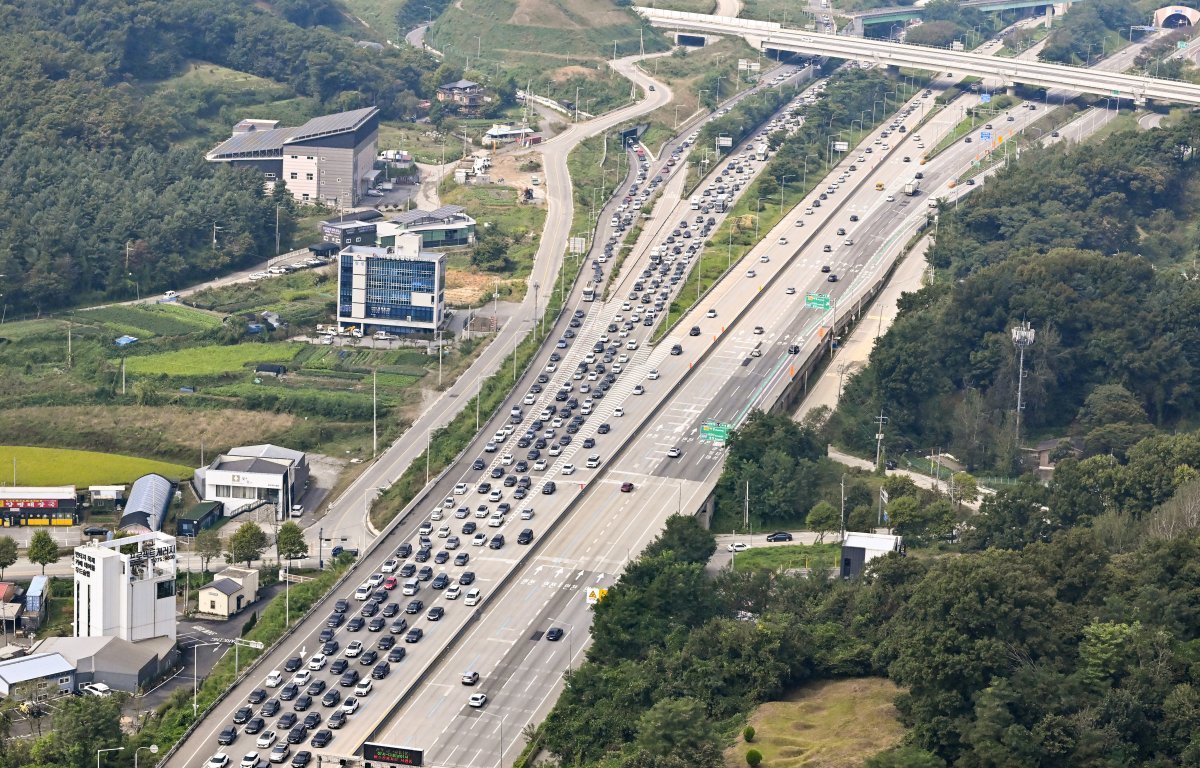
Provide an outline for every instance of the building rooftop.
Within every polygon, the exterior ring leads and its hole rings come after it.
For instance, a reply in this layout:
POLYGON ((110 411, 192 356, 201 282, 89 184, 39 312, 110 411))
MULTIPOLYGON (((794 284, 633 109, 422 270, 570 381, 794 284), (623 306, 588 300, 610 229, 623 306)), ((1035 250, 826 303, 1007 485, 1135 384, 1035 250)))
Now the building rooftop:
MULTIPOLYGON (((422 251, 414 248, 404 248, 399 245, 395 246, 364 246, 352 245, 342 249, 341 254, 360 255, 376 258, 407 259, 405 260, 437 262, 442 261, 446 258, 442 253, 422 251)), ((419 233, 405 233, 404 236, 419 240, 419 233)))
POLYGON ((0 661, 0 678, 10 686, 26 681, 33 680, 74 672, 74 665, 59 653, 40 653, 5 661, 0 661))
POLYGON ((354 131, 379 112, 374 106, 361 109, 316 117, 297 127, 274 128, 265 130, 253 129, 237 132, 208 153, 206 157, 209 161, 280 155, 285 145, 321 137, 354 131))
POLYGON ((454 223, 458 222, 469 223, 473 221, 469 216, 465 215, 463 206, 453 205, 448 205, 436 209, 432 211, 416 210, 405 211, 394 216, 390 221, 408 227, 434 223, 454 223))
POLYGON ((350 221, 322 222, 320 226, 324 229, 343 230, 358 230, 365 227, 371 227, 376 226, 372 223, 359 220, 352 220, 350 221))
POLYGON ((206 501, 197 503, 187 510, 178 514, 177 519, 194 521, 199 520, 211 513, 214 508, 219 508, 222 506, 221 502, 213 501, 206 501))
POLYGON ((203 589, 215 589, 225 595, 233 595, 240 591, 242 587, 238 582, 228 578, 223 578, 213 581, 203 589))
POLYGON ((38 575, 32 578, 29 588, 26 592, 26 597, 36 597, 41 596, 48 591, 49 583, 49 577, 42 575, 38 575))
POLYGON ((173 483, 163 476, 156 474, 148 474, 137 479, 133 484, 118 527, 121 531, 132 526, 143 527, 155 531, 160 530, 169 506, 173 489, 173 483))
POLYGON ((226 454, 230 456, 256 457, 288 460, 296 463, 305 459, 305 452, 269 444, 258 444, 231 448, 226 454))
POLYGON ((14 486, 6 487, 0 487, 0 500, 51 499, 76 499, 76 488, 72 485, 62 486, 38 487, 31 486, 27 487, 14 486))
POLYGON ((139 670, 156 657, 162 658, 174 648, 174 639, 167 637, 153 638, 134 643, 115 636, 95 636, 91 637, 49 637, 34 646, 35 651, 60 655, 72 663, 78 672, 87 673, 118 670, 132 672, 139 670))
POLYGON ((439 90, 467 90, 479 87, 479 84, 473 81, 461 79, 457 81, 439 86, 439 90))
POLYGON ((279 463, 263 459, 251 458, 242 458, 220 457, 211 468, 220 470, 279 475, 288 472, 288 467, 279 463))

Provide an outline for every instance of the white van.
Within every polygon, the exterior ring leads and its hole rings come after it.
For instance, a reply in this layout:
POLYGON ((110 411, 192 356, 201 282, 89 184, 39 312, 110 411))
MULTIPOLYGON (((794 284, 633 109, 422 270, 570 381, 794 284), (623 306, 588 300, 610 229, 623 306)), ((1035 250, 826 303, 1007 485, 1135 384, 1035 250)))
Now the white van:
POLYGON ((355 590, 354 597, 356 600, 363 601, 367 600, 371 593, 372 588, 369 584, 363 583, 355 590))
POLYGON ((481 601, 481 591, 477 588, 472 588, 465 594, 464 602, 466 606, 475 606, 481 601))
POLYGON ((410 579, 404 582, 402 590, 402 594, 408 596, 413 596, 419 591, 420 587, 419 581, 416 579, 410 579))

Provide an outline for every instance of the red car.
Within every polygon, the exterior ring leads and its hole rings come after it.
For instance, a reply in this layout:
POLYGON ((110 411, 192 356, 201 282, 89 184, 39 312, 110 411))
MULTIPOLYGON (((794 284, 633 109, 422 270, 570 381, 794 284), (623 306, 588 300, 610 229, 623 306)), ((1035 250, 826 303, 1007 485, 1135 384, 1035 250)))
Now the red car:
POLYGON ((619 490, 623 493, 628 493, 634 491, 634 484, 630 482, 623 482, 619 490))
POLYGON ((388 576, 383 582, 382 586, 386 589, 391 590, 395 589, 397 585, 397 579, 393 576, 388 576))

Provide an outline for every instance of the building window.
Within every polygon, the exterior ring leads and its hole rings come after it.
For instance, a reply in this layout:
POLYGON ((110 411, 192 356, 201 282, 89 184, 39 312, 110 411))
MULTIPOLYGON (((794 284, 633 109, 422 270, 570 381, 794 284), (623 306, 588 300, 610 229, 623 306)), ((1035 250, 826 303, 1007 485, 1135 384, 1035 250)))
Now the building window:
POLYGON ((307 156, 306 159, 311 161, 312 160, 315 158, 312 156, 307 156))
POLYGON ((336 180, 339 184, 342 180, 341 178, 337 178, 336 180))
POLYGON ((306 180, 313 181, 314 177, 312 173, 306 173, 306 180))
POLYGON ((289 177, 293 180, 297 180, 298 178, 298 173, 296 172, 291 172, 289 177))
POLYGON ((68 676, 63 676, 58 679, 58 685, 69 685, 72 679, 68 676))
POLYGON ((291 159, 295 160, 299 158, 298 157, 297 155, 291 155, 290 158, 291 159))
POLYGON ((216 601, 214 600, 210 600, 210 610, 215 612, 216 608, 216 601))
POLYGON ((276 174, 274 173, 269 172, 264 174, 265 178, 269 180, 273 180, 276 178, 276 174))
POLYGON ((305 201, 309 201, 310 197, 308 193, 303 193, 302 196, 302 200, 305 201))

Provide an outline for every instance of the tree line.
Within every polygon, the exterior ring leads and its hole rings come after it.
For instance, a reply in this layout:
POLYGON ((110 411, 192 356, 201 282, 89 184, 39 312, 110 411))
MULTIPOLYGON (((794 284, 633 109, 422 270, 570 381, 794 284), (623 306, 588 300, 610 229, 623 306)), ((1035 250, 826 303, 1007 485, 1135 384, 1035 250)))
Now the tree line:
POLYGON ((957 206, 940 212, 936 239, 927 256, 940 279, 901 299, 899 317, 872 352, 869 367, 851 379, 829 429, 834 441, 865 451, 874 449, 874 417, 882 408, 889 419, 886 444, 891 454, 942 446, 975 470, 1016 471, 1020 464, 1015 418, 1018 358, 1009 331, 1027 320, 1038 334, 1025 356, 1022 417, 1023 445, 1034 435, 1066 439, 1061 455, 1111 453, 1118 457, 1145 435, 1189 421, 1200 403, 1193 382, 1200 359, 1200 327, 1192 320, 1200 309, 1200 284, 1192 270, 1196 246, 1190 186, 1196 170, 1194 151, 1200 119, 1189 115, 1164 130, 1116 133, 1100 144, 1067 152, 1030 149, 957 206))

